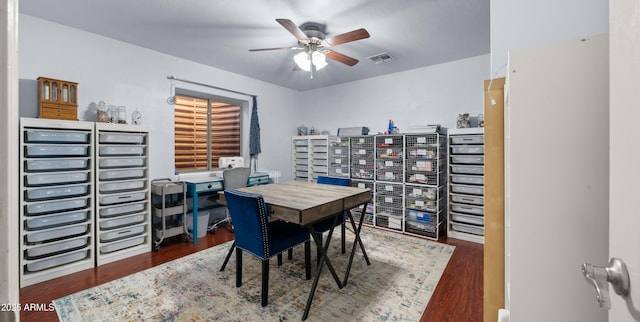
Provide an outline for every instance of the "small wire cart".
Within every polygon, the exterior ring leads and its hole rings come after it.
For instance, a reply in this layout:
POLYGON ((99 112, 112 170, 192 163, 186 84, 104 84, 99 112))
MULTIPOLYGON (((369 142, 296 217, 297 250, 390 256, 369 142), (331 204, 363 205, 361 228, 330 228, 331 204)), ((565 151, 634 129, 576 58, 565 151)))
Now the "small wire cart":
POLYGON ((187 191, 185 182, 175 182, 168 179, 156 179, 151 182, 152 203, 154 218, 153 224, 154 242, 153 247, 154 251, 158 251, 162 242, 169 237, 185 234, 185 241, 188 241, 187 229, 185 219, 187 211, 186 196, 187 191))

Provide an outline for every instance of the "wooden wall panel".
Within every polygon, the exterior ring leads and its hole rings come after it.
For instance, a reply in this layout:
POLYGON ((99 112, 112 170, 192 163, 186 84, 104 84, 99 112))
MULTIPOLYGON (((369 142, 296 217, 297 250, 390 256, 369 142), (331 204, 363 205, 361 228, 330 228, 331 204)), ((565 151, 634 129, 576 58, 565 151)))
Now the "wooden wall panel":
POLYGON ((484 81, 484 107, 485 129, 485 226, 484 267, 484 322, 496 322, 498 317, 498 309, 504 308, 505 288, 504 284, 505 265, 504 218, 504 93, 505 77, 492 80, 490 92, 488 90, 489 80, 484 81), (495 106, 491 102, 492 96, 495 101, 495 106))

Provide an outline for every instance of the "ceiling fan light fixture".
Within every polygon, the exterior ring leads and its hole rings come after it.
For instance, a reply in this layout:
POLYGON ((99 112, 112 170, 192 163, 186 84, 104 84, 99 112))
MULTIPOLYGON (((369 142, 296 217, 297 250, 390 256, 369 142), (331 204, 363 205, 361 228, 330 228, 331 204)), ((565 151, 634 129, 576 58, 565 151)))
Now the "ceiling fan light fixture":
POLYGON ((295 63, 297 64, 299 68, 305 71, 311 71, 311 61, 312 60, 316 70, 319 70, 323 68, 327 65, 326 56, 323 52, 315 51, 311 54, 311 60, 309 59, 309 54, 306 52, 302 52, 295 55, 294 58, 295 63))

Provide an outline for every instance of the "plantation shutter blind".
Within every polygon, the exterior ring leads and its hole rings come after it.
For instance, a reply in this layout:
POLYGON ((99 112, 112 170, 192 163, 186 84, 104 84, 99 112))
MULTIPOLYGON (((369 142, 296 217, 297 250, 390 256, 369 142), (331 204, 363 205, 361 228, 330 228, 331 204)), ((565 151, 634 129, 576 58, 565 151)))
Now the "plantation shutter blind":
POLYGON ((208 108, 208 101, 203 99, 193 98, 181 96, 176 96, 174 121, 175 127, 175 162, 176 170, 208 170, 208 118, 207 114, 208 108))
POLYGON ((218 167, 218 161, 220 157, 229 157, 240 156, 240 106, 217 102, 212 102, 211 123, 211 144, 212 148, 211 155, 211 163, 214 168, 218 167))
POLYGON ((175 131, 175 166, 177 171, 196 170, 205 170, 218 167, 218 158, 240 156, 240 106, 197 98, 181 96, 176 96, 174 121, 175 131), (211 104, 211 120, 208 116, 209 104, 211 104))

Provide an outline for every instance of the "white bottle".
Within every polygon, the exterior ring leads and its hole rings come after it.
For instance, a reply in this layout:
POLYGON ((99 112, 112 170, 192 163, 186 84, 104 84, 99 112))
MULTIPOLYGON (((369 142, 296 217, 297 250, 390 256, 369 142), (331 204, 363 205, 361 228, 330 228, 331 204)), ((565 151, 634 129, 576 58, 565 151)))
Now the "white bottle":
POLYGON ((141 114, 138 110, 138 108, 136 108, 134 112, 133 112, 131 116, 132 118, 132 124, 137 125, 143 124, 141 122, 141 114))

